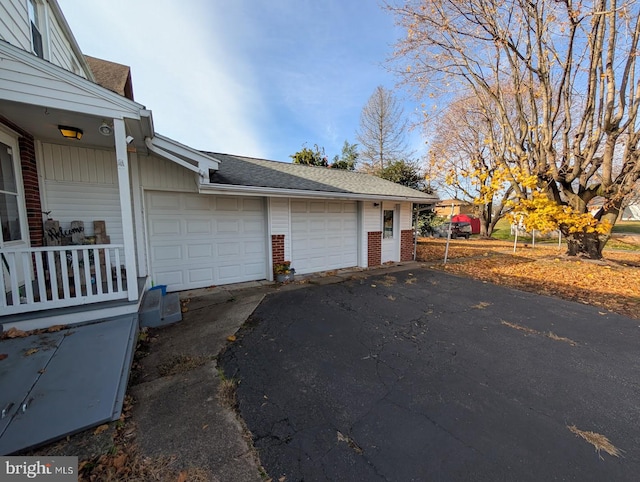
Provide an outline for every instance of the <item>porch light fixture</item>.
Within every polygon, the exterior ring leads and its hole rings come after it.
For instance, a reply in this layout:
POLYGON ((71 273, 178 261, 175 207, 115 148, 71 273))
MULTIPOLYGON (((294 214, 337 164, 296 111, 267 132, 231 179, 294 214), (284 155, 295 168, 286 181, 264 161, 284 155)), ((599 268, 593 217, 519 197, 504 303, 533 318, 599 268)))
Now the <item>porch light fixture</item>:
POLYGON ((104 136, 109 136, 112 134, 113 130, 112 126, 103 121, 101 125, 99 126, 98 131, 104 136))
POLYGON ((58 128, 61 133, 65 138, 81 140, 83 133, 81 129, 75 127, 65 126, 59 125, 58 128))

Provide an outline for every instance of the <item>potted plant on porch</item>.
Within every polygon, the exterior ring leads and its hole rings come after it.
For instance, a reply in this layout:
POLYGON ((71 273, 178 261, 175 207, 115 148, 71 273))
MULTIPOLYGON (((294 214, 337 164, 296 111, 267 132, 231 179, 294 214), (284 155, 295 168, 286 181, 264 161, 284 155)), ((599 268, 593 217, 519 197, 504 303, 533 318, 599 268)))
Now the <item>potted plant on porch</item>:
POLYGON ((292 262, 288 261, 282 262, 273 264, 273 271, 277 282, 286 283, 284 282, 289 282, 294 281, 295 269, 290 266, 292 262))

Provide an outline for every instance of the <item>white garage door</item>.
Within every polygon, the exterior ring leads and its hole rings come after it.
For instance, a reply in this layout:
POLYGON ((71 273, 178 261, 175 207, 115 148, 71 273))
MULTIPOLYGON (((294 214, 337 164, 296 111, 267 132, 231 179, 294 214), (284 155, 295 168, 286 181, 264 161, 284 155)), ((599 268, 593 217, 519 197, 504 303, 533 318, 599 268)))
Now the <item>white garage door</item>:
POLYGON ((358 262, 357 243, 357 202, 307 201, 291 200, 292 255, 292 266, 300 273, 308 273, 341 268, 357 266, 358 262))
POLYGON ((166 284, 170 291, 174 291, 254 280, 265 279, 267 265, 264 204, 261 198, 203 195, 182 193, 148 192, 147 198, 148 228, 152 279, 155 284, 166 284))

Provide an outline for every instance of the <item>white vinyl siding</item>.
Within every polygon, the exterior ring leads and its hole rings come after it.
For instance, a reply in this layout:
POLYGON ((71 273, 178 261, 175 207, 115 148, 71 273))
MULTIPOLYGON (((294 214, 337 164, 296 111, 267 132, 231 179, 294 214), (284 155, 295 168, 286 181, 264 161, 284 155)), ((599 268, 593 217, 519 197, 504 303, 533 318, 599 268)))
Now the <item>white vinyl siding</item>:
POLYGON ((10 0, 0 2, 0 38, 21 49, 31 52, 31 34, 27 8, 27 4, 25 0, 10 0))
POLYGON ((289 199, 287 198, 270 198, 270 212, 271 234, 274 235, 285 235, 285 244, 284 248, 285 256, 285 260, 291 260, 291 232, 290 225, 291 221, 289 199))
POLYGON ((358 216, 357 201, 348 201, 297 200, 291 199, 292 265, 300 274, 357 266, 358 262, 358 216))
POLYGON ((170 291, 200 288, 215 285, 265 279, 267 275, 267 259, 264 202, 262 198, 235 196, 221 196, 150 191, 146 194, 147 216, 152 282, 167 285, 170 291))
POLYGON ((193 192, 198 192, 195 173, 173 162, 154 156, 146 156, 138 155, 138 160, 141 185, 146 189, 153 190, 163 190, 193 192))
POLYGON ((123 244, 122 225, 115 154, 113 151, 42 143, 42 158, 40 163, 45 183, 44 189, 45 195, 43 209, 51 212, 51 218, 59 221, 64 230, 74 220, 84 221, 85 235, 93 235, 93 221, 102 220, 106 221, 106 228, 113 244, 123 244))
POLYGON ((400 230, 407 230, 412 229, 413 220, 412 217, 412 203, 402 203, 400 206, 400 230))
POLYGON ((117 185, 78 183, 50 181, 46 181, 47 203, 47 211, 51 211, 51 218, 59 221, 62 229, 69 229, 71 221, 84 221, 85 236, 90 236, 94 235, 93 226, 93 221, 105 220, 106 224, 106 229, 112 244, 124 244, 119 195, 117 185))
MULTIPOLYGON (((79 68, 74 68, 74 62, 78 66, 84 63, 78 57, 71 46, 71 42, 65 33, 46 1, 36 2, 38 4, 39 28, 42 39, 44 58, 53 64, 86 78, 86 73, 79 68)), ((33 52, 31 28, 27 5, 27 0, 3 0, 0 4, 0 38, 19 48, 28 52, 33 52)))

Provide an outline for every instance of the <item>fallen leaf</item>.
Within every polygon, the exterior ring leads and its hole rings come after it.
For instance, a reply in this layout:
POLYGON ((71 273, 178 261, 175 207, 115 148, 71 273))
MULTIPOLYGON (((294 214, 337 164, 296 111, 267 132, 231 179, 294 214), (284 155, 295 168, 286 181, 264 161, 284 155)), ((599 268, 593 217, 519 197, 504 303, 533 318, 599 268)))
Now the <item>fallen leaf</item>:
POLYGON ((117 469, 123 468, 125 464, 127 459, 127 455, 124 453, 119 456, 114 458, 112 462, 113 466, 117 469))
POLYGON ((8 358, 8 355, 6 354, 0 354, 0 360, 4 360, 4 359, 8 358))
POLYGON ((6 338, 12 339, 13 338, 19 338, 28 336, 27 332, 14 328, 10 328, 7 332, 3 333, 3 337, 6 338))
POLYGON ((43 374, 47 371, 45 370, 47 369, 43 368, 39 370, 38 371, 39 374, 43 374))
POLYGON ((188 307, 184 306, 182 306, 181 311, 183 313, 185 313, 189 311, 188 307))
POLYGON ((45 331, 51 333, 61 331, 64 327, 64 325, 55 325, 49 328, 45 331))
POLYGON ((24 356, 30 356, 38 352, 40 350, 37 348, 32 348, 28 350, 24 353, 24 356))
POLYGON ((235 342, 237 338, 236 337, 235 335, 231 335, 227 337, 227 341, 231 342, 235 342))
POLYGON ((93 432, 94 435, 98 435, 108 430, 109 426, 108 424, 104 424, 99 426, 93 432))
POLYGON ((209 425, 207 424, 205 424, 202 428, 202 430, 206 430, 207 429, 209 425))
POLYGON ((177 482, 185 482, 187 481, 187 477, 188 475, 186 471, 183 471, 179 473, 177 480, 177 482))

